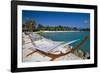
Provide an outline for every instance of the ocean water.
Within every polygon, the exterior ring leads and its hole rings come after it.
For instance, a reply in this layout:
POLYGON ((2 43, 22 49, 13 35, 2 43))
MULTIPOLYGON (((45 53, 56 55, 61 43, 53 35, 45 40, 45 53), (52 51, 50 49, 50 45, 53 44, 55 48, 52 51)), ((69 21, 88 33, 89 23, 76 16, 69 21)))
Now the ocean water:
MULTIPOLYGON (((68 42, 75 40, 79 40, 78 39, 80 40, 74 43, 70 44, 71 45, 74 47, 78 45, 84 38, 85 37, 90 35, 90 32, 45 32, 41 34, 45 37, 45 38, 50 39, 54 41, 58 41, 67 43, 68 42)), ((90 39, 89 39, 82 45, 81 46, 79 49, 81 49, 83 51, 90 53, 90 39)))

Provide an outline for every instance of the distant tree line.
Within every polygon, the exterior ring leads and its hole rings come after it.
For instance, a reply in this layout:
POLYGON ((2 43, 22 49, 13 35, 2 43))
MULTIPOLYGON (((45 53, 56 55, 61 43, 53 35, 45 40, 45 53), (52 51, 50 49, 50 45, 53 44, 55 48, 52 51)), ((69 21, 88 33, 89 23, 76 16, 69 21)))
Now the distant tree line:
POLYGON ((37 24, 35 20, 29 20, 25 22, 22 26, 22 28, 23 26, 22 31, 90 31, 90 29, 88 28, 79 28, 75 27, 63 26, 59 25, 61 26, 45 26, 42 24, 37 24))
POLYGON ((75 27, 63 26, 59 25, 61 26, 43 26, 42 24, 38 24, 37 28, 38 30, 51 31, 90 31, 90 29, 88 28, 79 28, 75 27))

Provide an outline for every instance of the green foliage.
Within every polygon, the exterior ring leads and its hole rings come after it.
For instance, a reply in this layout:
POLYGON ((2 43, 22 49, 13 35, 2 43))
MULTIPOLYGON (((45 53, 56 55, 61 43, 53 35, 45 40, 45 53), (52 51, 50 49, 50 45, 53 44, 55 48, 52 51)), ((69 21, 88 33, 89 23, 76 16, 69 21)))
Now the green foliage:
POLYGON ((81 28, 74 27, 64 26, 43 26, 42 24, 38 24, 37 28, 39 32, 40 31, 42 30, 43 31, 89 31, 91 29, 87 28, 83 28, 85 29, 81 28))
POLYGON ((64 26, 59 25, 61 26, 45 26, 41 24, 39 24, 37 25, 35 20, 31 19, 30 19, 26 21, 25 24, 22 25, 23 29, 21 30, 25 31, 29 31, 34 32, 35 31, 39 31, 40 34, 42 33, 40 31, 90 31, 90 29, 88 28, 83 28, 85 29, 81 28, 74 27, 64 26))
POLYGON ((23 24, 23 31, 35 31, 36 27, 36 24, 35 20, 28 20, 24 23, 26 24, 23 24))

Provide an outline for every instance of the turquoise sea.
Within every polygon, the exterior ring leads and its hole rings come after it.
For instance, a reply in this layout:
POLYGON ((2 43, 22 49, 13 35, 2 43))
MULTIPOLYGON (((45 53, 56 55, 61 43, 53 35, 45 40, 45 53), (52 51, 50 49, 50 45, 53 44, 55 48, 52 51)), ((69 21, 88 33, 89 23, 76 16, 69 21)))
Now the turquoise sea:
MULTIPOLYGON (((80 40, 76 42, 71 44, 73 47, 77 46, 82 40, 83 38, 91 34, 89 33, 91 32, 45 32, 42 34, 45 38, 50 39, 56 41, 64 42, 67 43, 67 42, 79 39, 80 40)), ((80 48, 81 50, 86 52, 90 53, 90 38, 88 41, 83 44, 80 48)))

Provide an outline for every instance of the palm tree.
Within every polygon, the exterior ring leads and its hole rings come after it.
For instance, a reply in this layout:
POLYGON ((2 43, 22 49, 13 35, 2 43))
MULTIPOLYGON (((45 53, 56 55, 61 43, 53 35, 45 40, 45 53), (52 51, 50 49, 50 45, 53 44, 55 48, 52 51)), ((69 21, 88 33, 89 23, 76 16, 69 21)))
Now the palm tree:
POLYGON ((34 20, 30 19, 32 20, 27 20, 25 24, 23 29, 27 30, 28 31, 32 31, 30 32, 35 31, 36 27, 36 23, 35 20, 34 20))

